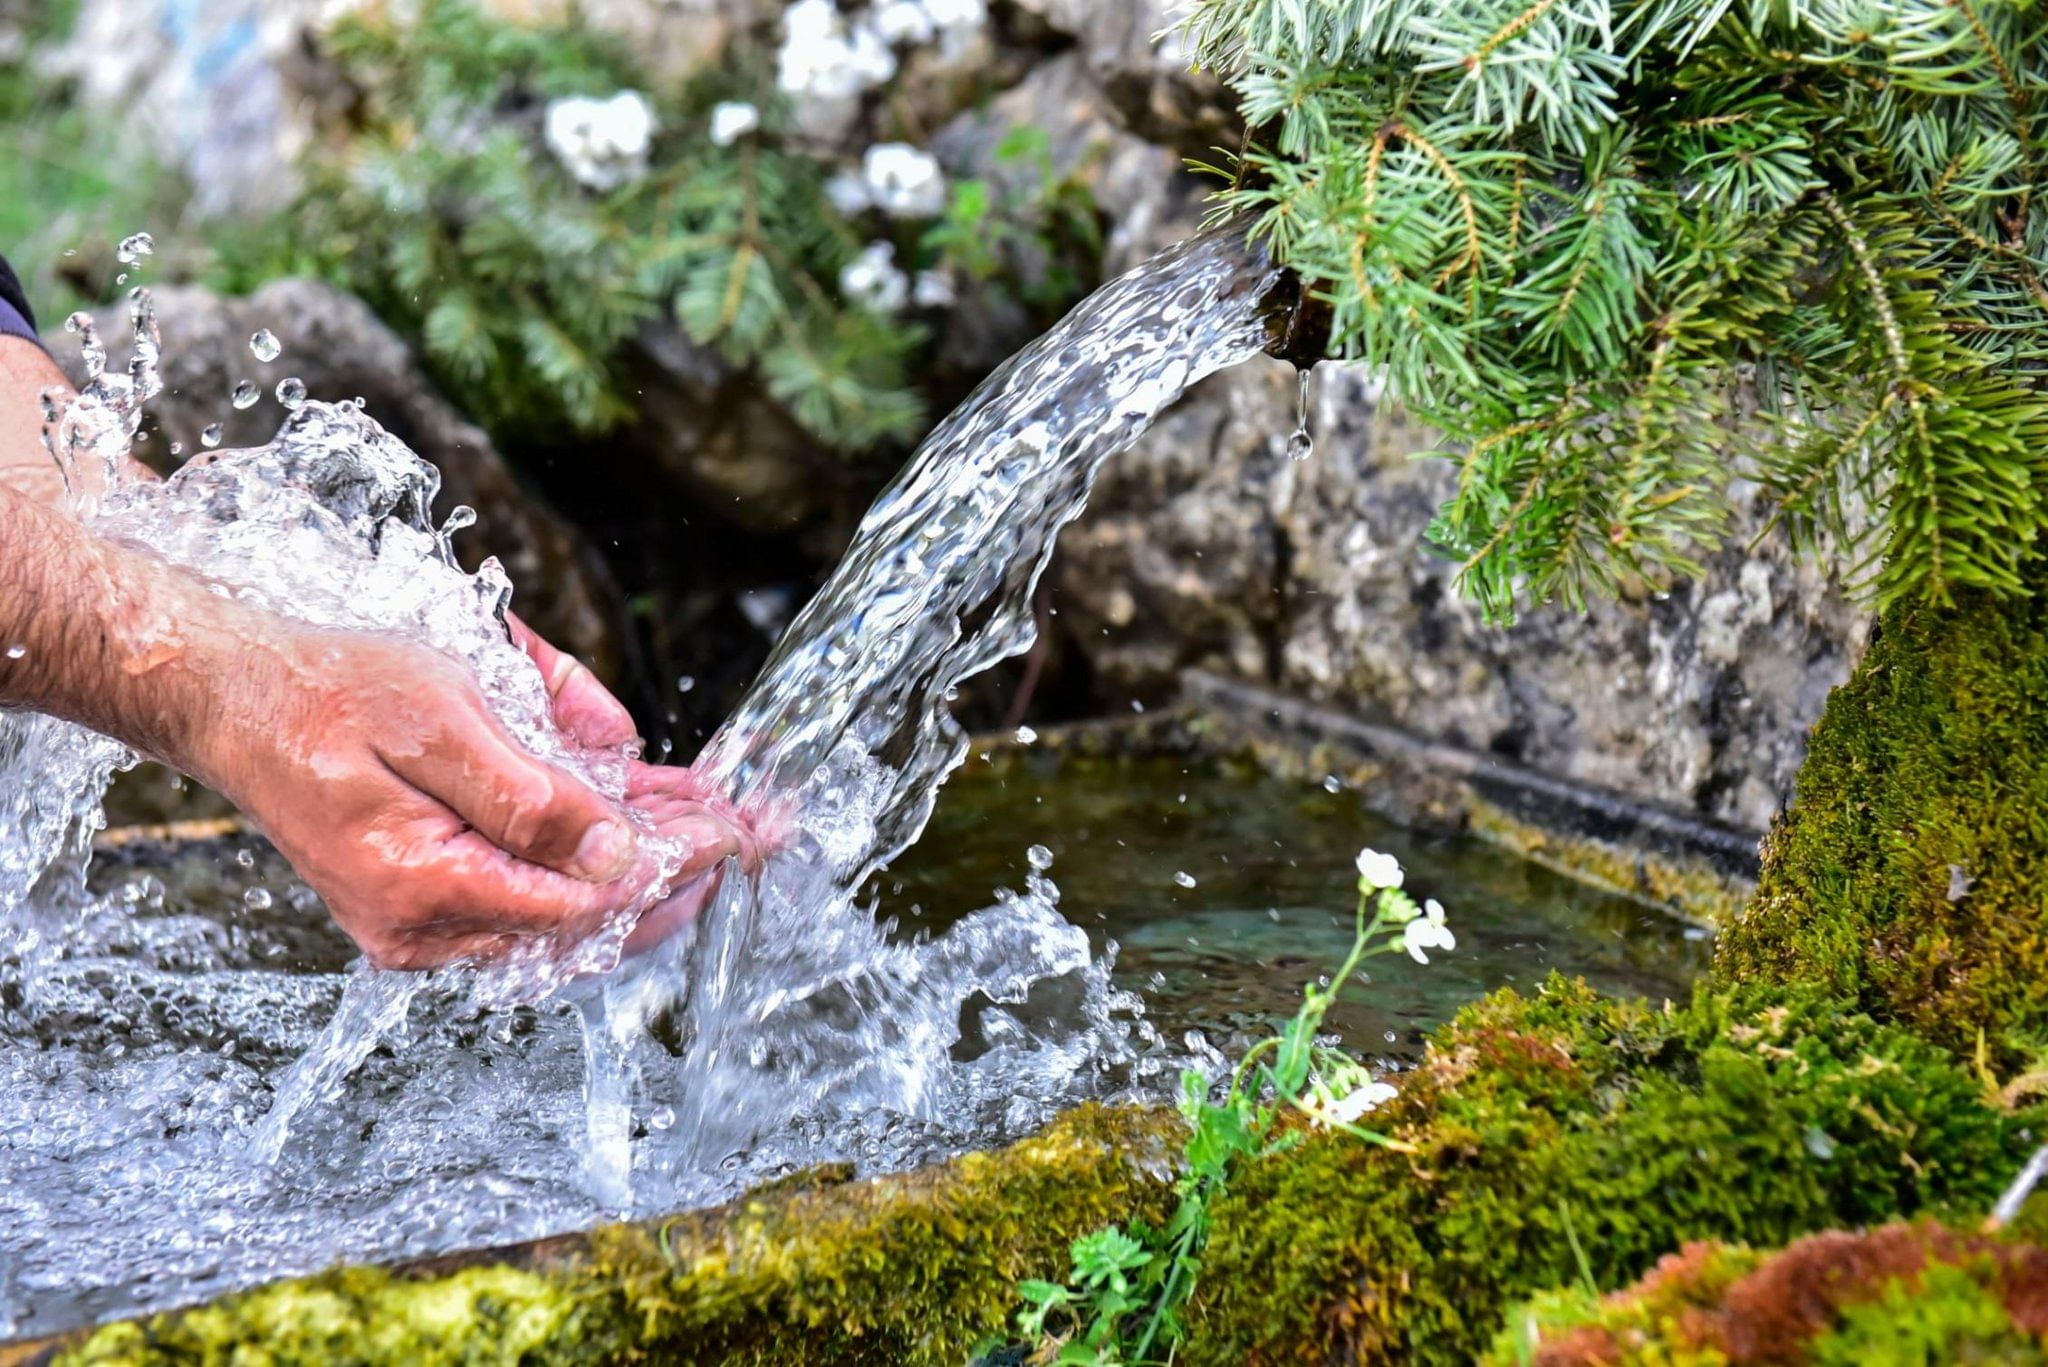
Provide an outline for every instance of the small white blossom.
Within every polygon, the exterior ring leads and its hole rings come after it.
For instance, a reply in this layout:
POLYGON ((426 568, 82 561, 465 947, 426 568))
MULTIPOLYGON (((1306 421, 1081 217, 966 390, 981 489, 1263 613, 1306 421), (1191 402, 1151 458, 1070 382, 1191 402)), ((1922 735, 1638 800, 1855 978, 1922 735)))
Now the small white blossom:
POLYGON ((955 59, 964 53, 973 39, 987 24, 987 10, 985 0, 920 0, 938 34, 943 55, 955 59))
POLYGON ((1389 854, 1384 854, 1366 847, 1360 851, 1356 859, 1356 867, 1362 881, 1371 889, 1399 889, 1404 881, 1404 874, 1396 858, 1389 854))
POLYGON ((1364 1115, 1398 1096, 1398 1089, 1384 1082, 1374 1081, 1359 1086, 1346 1095, 1320 1108, 1319 1115, 1333 1122, 1347 1124, 1354 1123, 1364 1115))
POLYGON ((839 277, 840 292, 847 298, 877 313, 892 314, 899 312, 908 300, 910 284, 908 277, 894 262, 895 249, 892 243, 879 241, 869 245, 861 254, 843 268, 839 277))
POLYGON ((863 161, 863 179, 873 204, 894 216, 906 218, 932 217, 943 211, 946 195, 945 179, 936 159, 924 151, 905 143, 887 143, 868 148, 863 161))
POLYGON ((709 135, 712 142, 719 147, 729 147, 740 138, 760 128, 761 119, 759 109, 750 102, 721 102, 712 109, 709 135))
POLYGON ((874 28, 883 39, 894 44, 922 44, 931 42, 937 35, 938 27, 923 0, 885 0, 873 10, 871 21, 874 28))
POLYGON ((848 25, 831 0, 799 0, 783 14, 784 40, 778 52, 778 86, 793 96, 830 100, 851 98, 890 79, 896 72, 897 60, 887 41, 869 24, 848 25))
POLYGON ((1445 923, 1443 908, 1432 898, 1425 904, 1424 915, 1411 921, 1402 930, 1402 947, 1413 960, 1426 965, 1429 959, 1426 951, 1430 949, 1455 950, 1456 944, 1455 936, 1445 923))
POLYGON ((949 308, 957 302, 957 295, 951 278, 942 271, 926 270, 916 274, 913 292, 913 301, 919 308, 949 308))
POLYGON ((546 107, 545 138, 551 151, 578 182, 594 190, 607 191, 643 176, 656 124, 652 108, 643 95, 629 89, 604 100, 581 96, 556 99, 546 107))

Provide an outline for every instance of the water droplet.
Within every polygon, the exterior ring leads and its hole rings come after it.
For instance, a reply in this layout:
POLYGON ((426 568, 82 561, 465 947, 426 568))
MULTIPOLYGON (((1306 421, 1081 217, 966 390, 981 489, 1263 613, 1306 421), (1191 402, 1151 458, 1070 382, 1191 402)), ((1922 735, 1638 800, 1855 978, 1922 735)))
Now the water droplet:
POLYGON ((238 410, 245 410, 253 406, 260 397, 260 388, 252 381, 244 379, 237 382, 232 392, 231 398, 232 406, 238 410))
POLYGON ((1054 859, 1052 851, 1043 844, 1033 844, 1027 851, 1027 861, 1032 869, 1039 872, 1044 872, 1052 866, 1054 859))
POLYGON ((677 681, 678 692, 686 694, 693 690, 696 684, 694 677, 686 674, 679 677, 677 681))
POLYGON ((117 247, 116 260, 122 264, 131 266, 137 264, 142 257, 152 255, 154 251, 154 243, 152 235, 147 232, 138 232, 123 239, 117 247))
POLYGON ((1291 460, 1304 461, 1314 454, 1314 439, 1309 429, 1311 376, 1313 372, 1312 367, 1300 370, 1298 375, 1297 426, 1289 440, 1287 451, 1291 460))
POLYGON ((174 458, 181 457, 184 453, 184 447, 182 443, 174 441, 168 447, 170 456, 174 458))
POLYGON ((276 397, 281 404, 288 409, 295 410, 305 402, 307 394, 306 387, 303 381, 295 377, 291 377, 279 382, 276 391, 276 397))
POLYGON ((26 656, 27 650, 25 645, 19 643, 9 646, 5 653, 8 660, 18 660, 26 656))
POLYGON ((233 860, 237 866, 244 869, 252 869, 255 865, 255 857, 253 851, 246 849, 237 850, 233 860))
POLYGON ((1331 794, 1336 794, 1340 792, 1343 786, 1340 778, 1333 773, 1325 777, 1322 784, 1325 791, 1331 794))
POLYGON ((221 423, 209 424, 202 432, 200 439, 202 446, 209 449, 217 447, 223 438, 223 428, 221 423))
POLYGON ((266 364, 275 361, 281 353, 283 347, 271 329, 263 328, 254 333, 250 340, 250 350, 257 360, 266 364))
POLYGON ((253 911, 262 911, 270 909, 273 904, 272 894, 266 889, 258 887, 247 889, 243 896, 243 902, 246 908, 253 911))
POLYGON ((1173 881, 1183 889, 1193 889, 1198 885, 1195 877, 1184 871, 1177 871, 1173 876, 1173 881))
POLYGON ((121 272, 116 274, 115 279, 115 283, 117 286, 125 284, 129 278, 127 272, 121 272))
POLYGON ((1031 745, 1038 739, 1038 733, 1032 728, 1028 726, 1019 726, 1014 733, 1014 741, 1020 745, 1031 745))
POLYGON ((478 515, 475 509, 467 505, 458 505, 451 509, 441 529, 441 534, 444 539, 458 532, 475 525, 478 520, 478 515))
POLYGON ((648 1115, 648 1125, 651 1130, 658 1132, 665 1131, 673 1127, 676 1121, 676 1113, 672 1107, 662 1106, 648 1115))
POLYGON ((1389 1044, 1397 1043, 1398 1037, 1395 1031, 1385 1031, 1383 1037, 1385 1042, 1389 1044))
POLYGON ((1140 700, 1133 699, 1130 704, 1131 709, 1133 713, 1142 714, 1146 710, 1144 705, 1140 700))

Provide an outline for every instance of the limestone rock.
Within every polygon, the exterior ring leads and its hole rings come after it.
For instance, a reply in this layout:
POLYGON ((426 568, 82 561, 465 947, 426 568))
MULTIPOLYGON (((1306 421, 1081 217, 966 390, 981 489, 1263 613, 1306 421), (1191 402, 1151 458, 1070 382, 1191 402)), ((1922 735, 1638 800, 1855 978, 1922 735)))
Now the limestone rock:
POLYGON ((1064 539, 1054 571, 1062 622, 1093 665, 1099 688, 1112 697, 1162 697, 1181 668, 1200 667, 1256 680, 1350 709, 1379 713, 1420 733, 1502 755, 1541 770, 1761 830, 1787 796, 1823 699, 1856 662, 1867 630, 1866 618, 1825 571, 1768 540, 1753 558, 1739 549, 1762 515, 1739 490, 1735 547, 1711 557, 1705 581, 1620 601, 1595 603, 1583 617, 1559 608, 1532 611, 1511 629, 1487 626, 1451 585, 1453 567, 1423 544, 1425 524, 1451 485, 1446 463, 1417 457, 1433 438, 1384 407, 1362 375, 1327 365, 1316 374, 1315 457, 1297 464, 1284 455, 1297 393, 1290 367, 1262 360, 1208 381, 1105 474, 1088 514, 1064 539))
MULTIPOLYGON (((223 447, 258 445, 272 438, 284 415, 273 394, 280 379, 297 376, 315 399, 363 398, 369 414, 442 470, 443 486, 437 517, 459 503, 477 509, 480 526, 456 542, 471 568, 486 554, 497 554, 518 589, 516 607, 546 638, 589 661, 606 678, 617 675, 623 648, 603 570, 576 530, 527 494, 485 433, 459 415, 424 379, 410 349, 357 299, 322 283, 280 279, 246 298, 228 298, 198 287, 167 287, 154 292, 164 345, 164 393, 156 402, 137 455, 162 470, 174 467, 173 442, 188 456, 202 450, 202 432, 221 423, 223 447), (258 328, 270 328, 284 349, 275 363, 260 364, 250 351, 249 340, 258 328), (262 398, 247 410, 235 410, 229 396, 242 379, 256 384, 262 398)), ((116 364, 129 350, 131 335, 124 307, 100 314, 100 331, 116 364)), ((81 372, 75 338, 54 331, 49 343, 74 380, 81 372)))
POLYGON ((1234 99, 1219 80, 1193 69, 1192 56, 1177 29, 1182 10, 1175 0, 1125 0, 1121 3, 1103 3, 1099 0, 1015 0, 1020 9, 1041 19, 1049 28, 1074 39, 1079 56, 1127 128, 1150 141, 1170 146, 1179 154, 1207 157, 1218 146, 1236 147, 1242 128, 1234 99))

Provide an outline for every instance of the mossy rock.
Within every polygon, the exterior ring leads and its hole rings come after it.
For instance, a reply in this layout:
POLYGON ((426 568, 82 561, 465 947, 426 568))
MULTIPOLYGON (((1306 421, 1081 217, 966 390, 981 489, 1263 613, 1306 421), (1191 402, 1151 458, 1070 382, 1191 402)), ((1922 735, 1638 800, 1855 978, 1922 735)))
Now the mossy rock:
POLYGON ((620 1226, 542 1245, 535 1257, 408 1273, 356 1267, 267 1286, 210 1305, 107 1326, 47 1357, 63 1367, 232 1363, 239 1367, 342 1363, 442 1367, 488 1363, 581 1364, 636 1362, 786 1364, 963 1362, 978 1342, 1002 1330, 1014 1312, 1017 1281, 1063 1273, 1070 1241, 1106 1224, 1135 1216, 1161 1221, 1171 1208, 1171 1152, 1181 1124, 1170 1112, 1088 1106, 1069 1113, 1033 1139, 910 1174, 859 1182, 793 1183, 720 1209, 644 1226, 620 1226))
POLYGON ((1722 981, 1808 982, 1962 1051, 1974 1050, 1981 1030, 1995 1060, 2008 1067, 2030 1060, 2048 1040, 2048 591, 2022 602, 1966 595, 1954 609, 1915 603, 1886 613, 1863 665, 1828 701, 1799 777, 1795 804, 1767 839, 1759 892, 1719 943, 1716 970, 1722 981))
POLYGON ((1770 1254, 1744 1246, 1699 1242, 1665 1258, 1641 1282, 1605 1298, 1574 1290, 1542 1297, 1517 1311, 1485 1360, 1489 1367, 1763 1367, 1924 1367, 1928 1364, 2048 1364, 2048 1249, 1926 1222, 1892 1224, 1866 1232, 1812 1235, 1770 1254))
POLYGON ((1438 1036, 1380 1123, 1400 1144, 1378 1149, 1340 1135, 1306 1134, 1296 1147, 1244 1170, 1218 1204, 1182 1362, 1233 1364, 1292 1361, 1469 1362, 1494 1338, 1508 1305, 1590 1274, 1600 1287, 1623 1284, 1690 1239, 1730 1239, 1770 1245, 1813 1231, 1927 1212, 1982 1213, 2029 1150, 2024 1119, 1999 1109, 1963 1061, 1905 1029, 1846 1012, 1821 992, 1723 994, 1705 989, 1687 1006, 1614 1001, 1557 979, 1533 1000, 1503 992, 1468 1010, 1438 1036))

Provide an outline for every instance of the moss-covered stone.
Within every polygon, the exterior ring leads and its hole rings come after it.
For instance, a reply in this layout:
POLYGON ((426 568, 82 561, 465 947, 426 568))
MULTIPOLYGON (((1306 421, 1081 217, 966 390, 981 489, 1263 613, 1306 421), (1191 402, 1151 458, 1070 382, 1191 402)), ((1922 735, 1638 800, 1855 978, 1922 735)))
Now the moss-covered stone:
POLYGON ((1545 1295, 1514 1313, 1485 1361, 1493 1367, 1727 1367, 1737 1364, 1805 1364, 1811 1367, 1924 1367, 1928 1364, 1994 1363, 2016 1367, 2048 1361, 2048 1250, 1922 1221, 1856 1233, 1834 1232, 1811 1236, 1774 1253, 1709 1242, 1694 1243, 1662 1260, 1642 1282, 1604 1298, 1577 1290, 1545 1295))
POLYGON ((1501 993, 1468 1010, 1439 1035, 1383 1120, 1402 1147, 1387 1150, 1321 1134, 1240 1174, 1214 1212, 1214 1231, 1191 1319, 1197 1332, 1182 1361, 1213 1363, 1300 1361, 1467 1362, 1492 1339, 1508 1304, 1581 1277, 1574 1240, 1599 1286, 1620 1285, 1689 1239, 1724 1238, 1771 1244, 1830 1226, 1863 1224, 1922 1211, 1982 1211, 2027 1151, 2022 1122, 1989 1104, 1968 1066, 1907 1030, 1841 1011, 1825 994, 1700 994, 1686 1007, 1613 1001, 1558 979, 1534 1000, 1501 993))
POLYGON ((624 1362, 802 1364, 866 1362, 956 1364, 1013 1314, 1018 1280, 1063 1274, 1073 1238, 1128 1217, 1162 1220, 1170 1208, 1171 1151, 1180 1121, 1168 1112, 1083 1107, 1023 1143, 898 1177, 784 1188, 662 1224, 603 1229, 525 1267, 496 1263, 414 1275, 371 1269, 346 1269, 268 1286, 206 1306, 104 1328, 55 1357, 65 1367, 93 1364, 393 1364, 459 1367, 480 1363, 569 1364, 624 1362))
POLYGON ((2048 1038, 2048 673, 2048 592, 2024 603, 1965 596, 1955 609, 1913 603, 1887 613, 1862 668, 1832 695, 1814 734, 1794 805, 1767 840, 1759 891, 1746 912, 1720 939, 1717 972, 1726 982, 1765 979, 1815 984, 1882 1018, 1900 1021, 1958 1049, 1971 1050, 1981 1029, 2001 1063, 2018 1064, 2048 1038))

